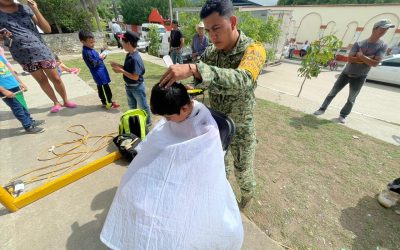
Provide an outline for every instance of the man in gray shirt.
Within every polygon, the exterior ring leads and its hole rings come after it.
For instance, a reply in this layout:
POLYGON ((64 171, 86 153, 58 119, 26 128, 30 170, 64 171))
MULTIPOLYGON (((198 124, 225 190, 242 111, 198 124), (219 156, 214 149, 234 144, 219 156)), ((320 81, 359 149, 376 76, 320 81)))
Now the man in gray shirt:
POLYGON ((112 21, 111 30, 117 42, 118 48, 124 49, 123 48, 122 44, 121 44, 118 36, 122 33, 122 30, 120 26, 114 18, 112 21))
POLYGON ((386 52, 387 46, 380 38, 386 33, 389 28, 393 28, 396 26, 387 19, 382 19, 374 24, 371 36, 367 39, 355 43, 348 55, 348 62, 321 106, 318 110, 314 112, 314 115, 319 115, 323 114, 335 96, 349 83, 350 90, 346 105, 341 109, 338 121, 345 124, 345 119, 350 113, 357 97, 366 79, 368 73, 371 67, 375 67, 379 64, 386 52))

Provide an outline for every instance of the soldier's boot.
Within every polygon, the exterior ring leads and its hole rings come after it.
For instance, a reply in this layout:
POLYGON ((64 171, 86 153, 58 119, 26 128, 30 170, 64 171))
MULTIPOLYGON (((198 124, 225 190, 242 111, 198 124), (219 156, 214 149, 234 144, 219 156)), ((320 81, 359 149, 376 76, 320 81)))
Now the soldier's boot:
POLYGON ((250 207, 251 204, 253 200, 253 197, 251 196, 242 196, 240 202, 239 201, 239 206, 240 210, 242 210, 246 208, 246 207, 250 207))
POLYGON ((383 190, 378 196, 378 201, 383 207, 388 208, 389 208, 395 205, 399 202, 400 198, 400 195, 397 193, 390 190, 383 190))

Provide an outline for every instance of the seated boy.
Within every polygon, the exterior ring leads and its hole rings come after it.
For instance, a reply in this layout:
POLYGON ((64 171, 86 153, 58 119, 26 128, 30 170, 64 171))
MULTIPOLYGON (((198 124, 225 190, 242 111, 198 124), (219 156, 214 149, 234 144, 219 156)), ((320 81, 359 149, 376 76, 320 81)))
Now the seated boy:
POLYGON ((106 219, 100 238, 109 247, 113 249, 240 249, 243 241, 243 229, 239 209, 230 185, 226 178, 224 163, 224 156, 217 125, 208 108, 199 102, 190 100, 185 87, 181 84, 175 83, 169 88, 165 88, 155 85, 151 93, 150 104, 152 113, 163 116, 146 138, 138 147, 138 155, 134 158, 122 180, 106 219))
POLYGON ((6 59, 1 50, 0 52, 0 98, 9 106, 13 113, 15 117, 19 120, 26 132, 26 133, 35 134, 44 132, 43 128, 39 127, 39 125, 44 124, 45 120, 33 120, 29 112, 26 107, 25 101, 23 97, 22 93, 17 94, 18 98, 14 92, 22 91, 26 91, 27 89, 26 85, 22 83, 19 77, 16 75, 14 70, 11 65, 6 59))

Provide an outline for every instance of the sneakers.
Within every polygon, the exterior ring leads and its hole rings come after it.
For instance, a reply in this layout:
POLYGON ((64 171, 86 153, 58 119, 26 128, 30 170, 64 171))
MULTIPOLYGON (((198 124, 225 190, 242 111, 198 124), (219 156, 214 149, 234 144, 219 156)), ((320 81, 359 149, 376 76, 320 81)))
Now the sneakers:
POLYGON ((38 127, 33 124, 31 126, 25 129, 26 133, 29 134, 38 134, 44 132, 45 130, 44 128, 38 127))
POLYGON ((121 106, 115 102, 112 102, 111 108, 116 109, 117 109, 121 106))
POLYGON ((325 110, 319 109, 318 110, 313 113, 313 114, 317 116, 320 115, 324 114, 325 112, 325 110))
POLYGON ((45 124, 45 120, 33 120, 32 125, 35 126, 39 126, 45 124))
POLYGON ((339 116, 338 119, 339 122, 343 124, 346 122, 345 117, 341 116, 339 116))

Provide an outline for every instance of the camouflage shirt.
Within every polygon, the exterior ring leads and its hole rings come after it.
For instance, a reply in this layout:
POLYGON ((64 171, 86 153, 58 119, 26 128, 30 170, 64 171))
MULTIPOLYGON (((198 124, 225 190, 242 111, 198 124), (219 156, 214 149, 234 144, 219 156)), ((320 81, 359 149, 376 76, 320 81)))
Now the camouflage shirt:
POLYGON ((202 77, 202 82, 196 82, 196 88, 208 89, 210 98, 211 107, 226 114, 232 118, 237 125, 241 123, 246 123, 246 117, 252 115, 252 111, 255 104, 255 98, 254 91, 257 85, 257 79, 266 59, 266 53, 262 44, 256 43, 242 32, 239 31, 240 36, 236 45, 231 51, 227 52, 217 49, 214 45, 210 45, 203 54, 200 61, 197 64, 198 71, 202 77))

